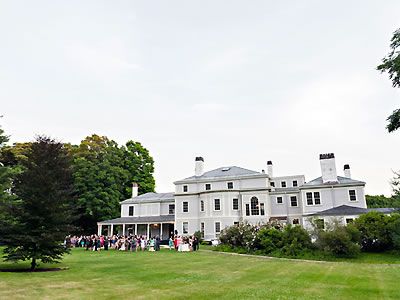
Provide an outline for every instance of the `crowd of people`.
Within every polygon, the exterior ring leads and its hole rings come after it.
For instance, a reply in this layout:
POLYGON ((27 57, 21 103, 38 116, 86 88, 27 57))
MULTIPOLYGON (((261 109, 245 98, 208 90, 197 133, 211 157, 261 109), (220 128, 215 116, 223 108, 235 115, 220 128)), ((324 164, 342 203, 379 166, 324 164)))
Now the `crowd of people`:
MULTIPOLYGON (((102 235, 100 236, 94 234, 89 236, 66 236, 64 243, 67 248, 78 247, 84 248, 88 251, 96 251, 112 249, 122 251, 129 251, 133 252, 140 251, 149 251, 151 252, 160 250, 162 241, 159 236, 148 238, 143 235, 114 235, 110 237, 102 235)), ((199 249, 199 239, 195 236, 182 236, 176 235, 169 238, 168 245, 164 245, 170 250, 174 250, 179 252, 196 251, 199 249)))

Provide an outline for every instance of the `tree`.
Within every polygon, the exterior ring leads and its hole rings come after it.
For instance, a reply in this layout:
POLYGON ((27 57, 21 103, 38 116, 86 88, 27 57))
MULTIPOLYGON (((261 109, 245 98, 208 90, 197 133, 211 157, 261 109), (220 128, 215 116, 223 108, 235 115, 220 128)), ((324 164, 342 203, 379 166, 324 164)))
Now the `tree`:
MULTIPOLYGON (((388 73, 389 77, 392 81, 392 87, 400 87, 400 28, 395 31, 391 40, 390 46, 391 50, 387 56, 382 59, 382 64, 378 65, 377 70, 388 73)), ((392 132, 400 128, 400 109, 396 109, 386 120, 390 122, 386 127, 389 132, 392 132)))
POLYGON ((9 261, 31 260, 31 271, 36 268, 38 261, 46 263, 51 262, 58 262, 69 249, 65 248, 62 242, 71 229, 71 223, 73 219, 72 205, 73 189, 72 164, 70 155, 63 144, 44 136, 39 136, 29 149, 26 159, 22 163, 24 171, 15 177, 13 190, 16 198, 9 206, 5 207, 7 216, 3 221, 4 225, 0 227, 0 242, 5 243, 4 258, 9 261))
POLYGON ((154 169, 154 162, 148 151, 140 143, 131 141, 127 142, 125 146, 119 146, 115 141, 111 140, 104 136, 93 135, 85 138, 78 146, 71 148, 74 156, 74 183, 78 196, 77 201, 80 217, 77 224, 87 233, 91 233, 96 230, 98 221, 108 219, 115 218, 120 215, 120 201, 124 200, 131 197, 132 187, 132 182, 138 183, 139 187, 139 193, 154 192, 155 184, 153 175, 154 169))
POLYGON ((391 198, 386 197, 383 195, 366 195, 366 200, 368 208, 376 208, 391 207, 396 208, 400 207, 400 199, 395 196, 389 197, 391 198))

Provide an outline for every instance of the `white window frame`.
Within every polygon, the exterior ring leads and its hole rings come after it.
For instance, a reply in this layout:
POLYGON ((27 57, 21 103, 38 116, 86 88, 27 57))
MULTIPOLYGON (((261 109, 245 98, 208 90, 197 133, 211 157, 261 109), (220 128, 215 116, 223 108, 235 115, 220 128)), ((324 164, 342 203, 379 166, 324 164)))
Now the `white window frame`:
POLYGON ((321 191, 306 191, 304 194, 305 198, 304 196, 305 201, 305 205, 309 207, 314 206, 322 206, 321 191), (315 193, 319 193, 319 197, 320 203, 318 204, 315 203, 315 193), (307 196, 308 193, 311 193, 311 196, 312 204, 308 204, 307 199, 308 201, 307 196))
POLYGON ((222 210, 221 199, 219 198, 215 198, 213 201, 213 210, 216 211, 220 211, 222 210), (220 201, 219 202, 219 209, 217 210, 215 206, 216 206, 216 200, 220 201))
POLYGON ((184 192, 188 192, 188 185, 183 185, 182 191, 184 192), (186 190, 185 191, 185 189, 186 189, 186 190))
POLYGON ((188 221, 184 221, 183 223, 182 221, 182 234, 188 234, 189 232, 189 222, 188 221), (186 227, 183 225, 187 224, 187 231, 186 233, 184 229, 186 227))
POLYGON ((221 222, 219 221, 215 221, 214 224, 214 233, 216 237, 220 235, 218 234, 220 234, 222 230, 221 226, 221 222), (219 223, 219 232, 216 231, 216 224, 219 223))
POLYGON ((232 198, 232 210, 235 211, 239 211, 239 199, 237 198, 232 198), (237 209, 234 208, 234 200, 237 200, 237 209))
POLYGON ((130 205, 129 207, 128 205, 128 216, 134 216, 135 210, 135 206, 134 205, 130 205), (132 215, 130 214, 130 210, 132 207, 132 215))
POLYGON ((229 181, 228 183, 227 181, 227 189, 231 190, 232 189, 234 189, 234 185, 233 181, 229 181), (232 186, 230 189, 229 185, 230 184, 232 184, 232 186))
POLYGON ((299 200, 297 196, 298 195, 291 195, 290 197, 289 195, 290 207, 299 207, 299 200), (296 197, 296 204, 297 204, 296 206, 292 205, 292 197, 296 197))
POLYGON ((279 205, 283 205, 284 204, 283 197, 284 196, 276 196, 276 204, 279 205), (282 200, 282 202, 280 203, 278 202, 278 198, 281 198, 282 200))
POLYGON ((279 182, 281 183, 281 188, 287 188, 287 183, 288 182, 284 181, 279 182), (283 186, 284 183, 285 186, 283 186))
POLYGON ((182 213, 188 213, 189 211, 189 202, 187 201, 183 201, 182 204, 182 213), (184 207, 184 203, 187 203, 187 211, 185 211, 184 207))
POLYGON ((348 190, 349 200, 351 202, 358 202, 357 192, 354 188, 353 190, 348 190), (350 192, 353 191, 354 191, 355 200, 351 200, 351 197, 350 192))
POLYGON ((212 186, 211 183, 206 183, 205 182, 204 187, 206 191, 212 190, 212 186), (207 189, 207 185, 211 186, 209 187, 211 188, 207 189))
POLYGON ((205 205, 204 200, 200 200, 200 212, 204 212, 205 210, 205 205))

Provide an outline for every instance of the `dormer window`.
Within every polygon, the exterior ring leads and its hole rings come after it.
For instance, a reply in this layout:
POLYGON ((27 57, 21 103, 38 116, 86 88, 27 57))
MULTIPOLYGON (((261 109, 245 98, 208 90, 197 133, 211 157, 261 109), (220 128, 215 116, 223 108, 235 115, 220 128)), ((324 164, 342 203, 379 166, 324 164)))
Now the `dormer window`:
POLYGON ((228 182, 227 185, 228 190, 229 189, 233 189, 233 182, 228 182))
POLYGON ((189 186, 185 185, 183 187, 183 192, 187 192, 188 191, 188 187, 189 186))
POLYGON ((294 187, 297 187, 298 185, 297 179, 296 181, 295 179, 292 183, 293 188, 294 187))
POLYGON ((207 183, 209 184, 205 184, 205 190, 211 190, 211 184, 207 183))

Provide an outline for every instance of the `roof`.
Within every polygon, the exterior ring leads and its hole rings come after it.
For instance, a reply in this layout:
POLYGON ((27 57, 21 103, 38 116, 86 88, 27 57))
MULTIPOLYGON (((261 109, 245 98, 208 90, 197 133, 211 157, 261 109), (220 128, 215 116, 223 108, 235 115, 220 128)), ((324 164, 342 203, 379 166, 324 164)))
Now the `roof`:
POLYGON ((319 212, 310 215, 312 216, 317 215, 326 216, 357 215, 363 214, 367 213, 371 211, 375 211, 380 212, 386 214, 398 211, 400 209, 392 208, 369 208, 371 209, 356 207, 346 205, 342 205, 337 207, 336 207, 319 212))
POLYGON ((302 185, 301 188, 308 187, 318 186, 335 185, 339 184, 348 185, 365 185, 365 182, 345 177, 339 176, 337 176, 338 180, 338 182, 333 182, 323 183, 322 176, 321 176, 302 185))
POLYGON ((121 204, 133 203, 146 202, 161 202, 174 200, 174 194, 173 192, 165 193, 158 193, 150 192, 138 196, 133 198, 128 199, 121 202, 121 204))
POLYGON ((368 212, 368 209, 364 208, 356 207, 346 205, 342 205, 337 207, 336 207, 322 211, 312 214, 310 215, 316 215, 331 216, 350 215, 356 215, 363 214, 368 212))
POLYGON ((102 222, 98 222, 98 224, 124 224, 145 223, 153 223, 170 222, 174 222, 176 216, 172 215, 158 215, 160 216, 156 216, 136 217, 122 217, 114 219, 101 221, 102 222))
POLYGON ((192 181, 211 179, 222 177, 237 177, 244 176, 259 175, 263 175, 267 176, 266 174, 251 170, 235 166, 231 166, 227 167, 221 167, 204 173, 200 176, 192 176, 179 181, 192 181))

